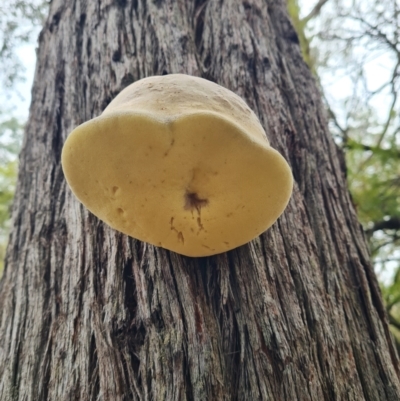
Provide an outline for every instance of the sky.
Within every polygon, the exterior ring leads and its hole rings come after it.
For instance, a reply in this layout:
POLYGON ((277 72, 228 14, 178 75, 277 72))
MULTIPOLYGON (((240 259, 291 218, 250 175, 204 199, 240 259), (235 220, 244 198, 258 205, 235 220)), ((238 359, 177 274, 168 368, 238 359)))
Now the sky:
MULTIPOLYGON (((22 45, 17 49, 17 53, 25 69, 25 81, 17 84, 16 91, 12 98, 7 100, 12 105, 17 115, 26 118, 28 113, 31 95, 30 94, 34 75, 36 60, 36 43, 22 45)), ((328 96, 335 101, 339 101, 351 95, 351 83, 347 74, 338 72, 338 74, 329 76, 324 74, 323 79, 323 86, 328 92, 328 96)), ((365 65, 365 69, 369 78, 368 83, 371 90, 377 88, 384 83, 387 78, 388 70, 387 66, 393 62, 387 58, 387 54, 382 54, 382 56, 373 58, 365 65)), ((318 0, 300 0, 300 9, 303 16, 308 14, 318 0)), ((377 105, 382 104, 380 100, 376 98, 377 105)), ((329 6, 329 3, 325 7, 329 6)))
POLYGON ((17 50, 18 57, 19 57, 25 70, 23 82, 18 82, 15 89, 15 93, 12 94, 10 98, 7 98, 7 104, 11 104, 15 115, 23 119, 27 119, 31 98, 31 90, 34 76, 36 61, 36 46, 33 44, 27 44, 19 47, 17 50))
MULTIPOLYGON (((28 117, 29 108, 31 97, 31 89, 34 75, 36 60, 36 52, 35 50, 36 46, 36 41, 33 43, 21 46, 17 49, 17 53, 25 69, 25 77, 24 82, 17 83, 16 92, 11 98, 7 99, 0 95, 0 101, 4 102, 5 100, 8 104, 12 104, 12 107, 16 115, 25 119, 28 117)), ((302 14, 305 15, 310 11, 317 0, 300 0, 301 4, 302 14)))

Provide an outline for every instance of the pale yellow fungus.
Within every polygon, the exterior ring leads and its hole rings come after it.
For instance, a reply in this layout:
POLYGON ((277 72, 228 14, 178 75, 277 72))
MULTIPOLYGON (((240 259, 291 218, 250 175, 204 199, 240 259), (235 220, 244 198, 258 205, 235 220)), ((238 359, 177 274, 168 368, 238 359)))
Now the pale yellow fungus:
POLYGON ((62 164, 66 179, 76 197, 94 214, 113 228, 140 240, 189 256, 205 256, 221 253, 247 243, 270 227, 283 212, 291 195, 293 182, 290 168, 282 156, 270 147, 262 127, 256 116, 241 98, 225 88, 204 79, 180 74, 145 78, 124 89, 99 116, 77 127, 66 140, 62 154, 62 164))

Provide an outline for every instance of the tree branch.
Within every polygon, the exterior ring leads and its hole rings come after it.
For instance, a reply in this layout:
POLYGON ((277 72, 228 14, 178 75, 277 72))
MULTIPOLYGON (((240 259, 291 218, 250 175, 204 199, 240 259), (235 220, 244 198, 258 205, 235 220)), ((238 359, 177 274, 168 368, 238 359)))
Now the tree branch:
POLYGON ((315 17, 319 14, 322 8, 327 2, 329 0, 319 0, 318 2, 307 16, 304 17, 301 21, 304 25, 310 20, 315 17))
POLYGON ((398 217, 391 217, 391 218, 387 220, 383 220, 379 222, 374 223, 374 225, 371 229, 365 230, 368 232, 367 233, 371 234, 376 231, 383 230, 400 230, 400 218, 398 217))
POLYGON ((362 143, 349 139, 344 145, 343 147, 351 150, 370 151, 375 154, 380 154, 385 155, 389 157, 395 158, 399 158, 400 160, 400 151, 396 149, 385 149, 375 146, 366 145, 362 143))

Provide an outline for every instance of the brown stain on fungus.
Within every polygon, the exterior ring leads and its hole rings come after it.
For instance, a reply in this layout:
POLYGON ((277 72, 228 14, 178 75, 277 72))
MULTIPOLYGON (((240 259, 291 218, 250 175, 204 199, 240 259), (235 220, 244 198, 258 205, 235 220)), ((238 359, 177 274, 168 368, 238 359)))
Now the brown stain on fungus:
POLYGON ((175 139, 172 139, 170 145, 170 146, 166 152, 165 151, 164 156, 168 156, 168 155, 170 151, 174 145, 175 141, 175 139))
POLYGON ((178 237, 178 241, 182 242, 183 245, 184 243, 184 237, 182 231, 178 231, 174 226, 173 224, 174 220, 174 217, 171 217, 170 222, 170 228, 171 230, 176 232, 178 237))
POLYGON ((198 235, 202 229, 203 231, 204 229, 204 227, 201 221, 201 219, 199 216, 197 219, 197 223, 199 227, 199 230, 198 235))
POLYGON ((187 210, 197 210, 198 213, 200 213, 201 208, 207 206, 209 203, 208 199, 201 199, 196 192, 186 192, 185 195, 185 204, 184 208, 187 210))

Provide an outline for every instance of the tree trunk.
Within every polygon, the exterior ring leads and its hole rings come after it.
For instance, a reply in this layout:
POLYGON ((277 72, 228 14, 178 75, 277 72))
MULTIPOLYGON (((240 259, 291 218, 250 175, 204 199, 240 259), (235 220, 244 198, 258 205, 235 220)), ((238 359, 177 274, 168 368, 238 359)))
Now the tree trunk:
POLYGON ((105 401, 150 400, 273 400, 277 401, 400 400, 399 367, 377 281, 369 261, 367 246, 346 187, 343 158, 329 135, 323 104, 315 83, 300 54, 298 39, 288 18, 284 0, 52 0, 50 14, 39 39, 38 59, 29 119, 20 160, 19 182, 13 212, 14 228, 10 238, 4 275, 0 284, 0 400, 100 400, 105 401), (291 165, 295 180, 294 192, 286 212, 271 229, 250 243, 224 254, 203 258, 189 258, 135 240, 114 231, 85 210, 66 186, 60 163, 61 147, 69 132, 79 124, 100 114, 113 97, 127 85, 147 75, 185 73, 210 79, 241 95, 260 118, 272 146, 280 151, 291 165))

